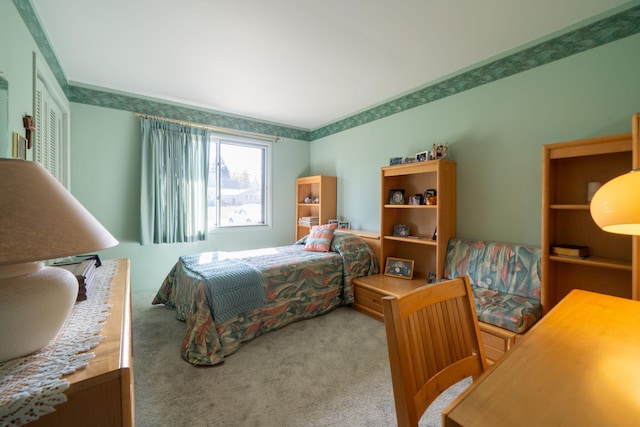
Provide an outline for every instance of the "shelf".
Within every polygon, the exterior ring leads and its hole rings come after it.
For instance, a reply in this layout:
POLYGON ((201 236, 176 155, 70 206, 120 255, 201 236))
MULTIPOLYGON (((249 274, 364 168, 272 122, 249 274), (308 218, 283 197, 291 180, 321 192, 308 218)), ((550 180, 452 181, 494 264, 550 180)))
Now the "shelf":
POLYGON ((550 255, 549 260, 557 262, 575 264, 595 267, 615 269, 628 271, 632 271, 632 265, 630 261, 621 260, 601 257, 595 257, 579 258, 566 256, 550 255))
POLYGON ((417 244, 435 246, 437 245, 437 241, 430 238, 416 237, 409 237, 387 236, 383 236, 383 239, 388 240, 392 240, 401 242, 417 244))
MULTIPOLYGON (((319 175, 299 178, 296 181, 296 222, 302 217, 318 217, 318 224, 327 224, 330 219, 337 219, 336 213, 337 189, 337 178, 334 176, 328 176, 319 175), (305 198, 310 196, 312 201, 318 198, 319 203, 304 203, 305 198)), ((298 240, 308 233, 311 225, 301 224, 297 223, 295 235, 296 240, 298 240)))
POLYGON ((385 203, 384 208, 399 209, 435 209, 439 206, 435 205, 420 205, 390 204, 386 204, 385 203))
POLYGON ((541 259, 541 290, 543 315, 549 312, 557 303, 574 289, 580 289, 628 298, 639 298, 640 276, 637 271, 640 258, 638 252, 639 242, 637 237, 604 232, 593 220, 590 214, 590 205, 587 201, 589 182, 606 182, 640 165, 640 154, 638 142, 638 130, 640 126, 640 115, 635 115, 633 121, 633 133, 605 136, 543 145, 542 150, 542 209, 541 246, 544 250, 541 259), (591 255, 584 258, 556 255, 552 255, 548 249, 557 244, 570 244, 588 247, 591 255))

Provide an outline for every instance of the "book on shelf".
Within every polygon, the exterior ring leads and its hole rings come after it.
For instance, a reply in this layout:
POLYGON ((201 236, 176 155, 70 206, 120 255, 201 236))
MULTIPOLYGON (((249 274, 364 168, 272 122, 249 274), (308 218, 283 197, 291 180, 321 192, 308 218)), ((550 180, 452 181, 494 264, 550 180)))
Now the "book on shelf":
POLYGON ((588 246, 574 245, 563 244, 561 245, 556 245, 552 246, 551 250, 551 254, 554 255, 573 257, 585 258, 590 255, 588 246))
POLYGON ((298 221, 299 225, 311 226, 315 225, 319 225, 319 217, 300 217, 298 221))

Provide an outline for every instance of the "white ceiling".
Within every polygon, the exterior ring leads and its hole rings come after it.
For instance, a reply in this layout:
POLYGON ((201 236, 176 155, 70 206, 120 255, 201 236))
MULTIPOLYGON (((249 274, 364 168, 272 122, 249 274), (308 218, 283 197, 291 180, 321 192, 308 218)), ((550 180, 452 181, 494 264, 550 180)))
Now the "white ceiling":
POLYGON ((624 4, 627 0, 241 0, 31 0, 69 82, 167 100, 305 129, 315 129, 417 88, 468 67, 559 31, 624 4))

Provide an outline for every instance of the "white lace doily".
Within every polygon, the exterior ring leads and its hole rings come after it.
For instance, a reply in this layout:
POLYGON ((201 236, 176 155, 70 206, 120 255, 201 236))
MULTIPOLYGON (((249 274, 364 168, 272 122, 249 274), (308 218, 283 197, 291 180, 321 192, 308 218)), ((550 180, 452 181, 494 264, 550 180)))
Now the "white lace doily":
POLYGON ((96 346, 104 337, 99 335, 109 314, 109 303, 114 275, 117 269, 117 261, 112 260, 103 262, 102 266, 97 268, 94 282, 87 289, 87 299, 76 303, 68 320, 60 332, 46 347, 31 355, 0 363, 0 426, 19 426, 35 420, 44 415, 54 411, 54 406, 67 401, 63 392, 69 387, 69 381, 60 378, 87 365, 94 356, 93 352, 86 352, 96 346))

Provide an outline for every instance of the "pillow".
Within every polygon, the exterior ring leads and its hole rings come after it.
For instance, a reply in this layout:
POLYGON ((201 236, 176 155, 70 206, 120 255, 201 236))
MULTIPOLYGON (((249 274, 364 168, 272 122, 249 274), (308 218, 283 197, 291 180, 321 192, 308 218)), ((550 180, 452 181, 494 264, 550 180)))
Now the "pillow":
POLYGON ((304 251, 323 252, 329 252, 334 233, 337 227, 337 224, 328 224, 326 225, 321 225, 313 226, 306 240, 304 251))

